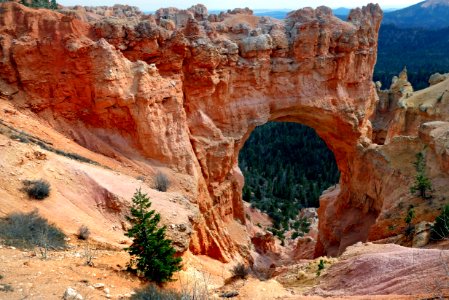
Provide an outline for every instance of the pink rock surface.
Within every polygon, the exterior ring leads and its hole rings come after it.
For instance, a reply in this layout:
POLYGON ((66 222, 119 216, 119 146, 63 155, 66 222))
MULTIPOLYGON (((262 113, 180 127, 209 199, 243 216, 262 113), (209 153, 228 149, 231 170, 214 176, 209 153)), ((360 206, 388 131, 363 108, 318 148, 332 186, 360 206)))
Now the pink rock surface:
POLYGON ((357 244, 351 247, 343 254, 338 263, 331 266, 319 285, 312 290, 311 294, 336 297, 341 296, 358 296, 365 295, 366 299, 371 295, 391 295, 390 299, 401 298, 397 295, 413 295, 414 299, 427 297, 446 298, 449 291, 448 281, 449 277, 448 269, 449 257, 448 251, 424 249, 413 249, 390 244, 382 245, 357 244))

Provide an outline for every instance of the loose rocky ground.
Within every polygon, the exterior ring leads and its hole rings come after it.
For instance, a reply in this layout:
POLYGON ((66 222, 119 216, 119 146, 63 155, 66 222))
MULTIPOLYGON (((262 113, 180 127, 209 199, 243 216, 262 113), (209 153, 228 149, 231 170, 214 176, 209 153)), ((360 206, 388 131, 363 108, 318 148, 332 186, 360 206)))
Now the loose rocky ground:
MULTIPOLYGON (((259 280, 253 272, 246 280, 231 280, 230 265, 225 265, 205 257, 188 255, 183 258, 189 266, 174 276, 178 280, 167 285, 167 288, 192 291, 194 289, 203 295, 208 294, 209 299, 218 299, 226 292, 239 292, 235 299, 253 299, 257 300, 280 299, 430 299, 446 299, 449 295, 449 251, 433 249, 413 249, 391 244, 381 245, 360 243, 349 248, 340 258, 320 258, 313 260, 304 260, 292 266, 276 269, 274 278, 267 280, 259 280), (325 261, 325 267, 317 277, 317 267, 321 259, 325 261)), ((74 239, 68 243, 72 245, 65 251, 51 251, 47 259, 43 259, 38 252, 15 249, 4 245, 0 247, 0 258, 2 262, 0 266, 0 299, 60 299, 67 288, 71 287, 86 299, 122 299, 129 298, 134 290, 145 285, 143 281, 125 270, 129 257, 125 251, 101 249, 101 245, 90 242, 80 242, 74 239), (86 264, 87 256, 92 256, 93 266, 86 264)))
POLYGON ((140 280, 123 271, 128 260, 127 253, 109 250, 94 250, 96 246, 90 246, 79 244, 66 251, 50 252, 47 259, 42 259, 39 253, 32 251, 23 251, 3 246, 0 250, 0 258, 2 262, 0 269, 1 280, 0 285, 4 287, 0 292, 0 299, 61 299, 68 286, 73 288, 86 299, 99 299, 104 298, 108 295, 116 300, 125 295, 129 296, 133 289, 141 286, 140 280), (93 255, 93 268, 86 264, 87 258, 87 256, 93 255))

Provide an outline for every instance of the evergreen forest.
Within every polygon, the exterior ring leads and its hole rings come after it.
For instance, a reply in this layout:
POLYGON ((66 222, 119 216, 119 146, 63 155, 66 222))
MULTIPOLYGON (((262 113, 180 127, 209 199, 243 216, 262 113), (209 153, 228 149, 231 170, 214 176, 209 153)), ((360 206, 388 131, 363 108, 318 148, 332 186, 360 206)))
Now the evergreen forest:
POLYGON ((378 55, 377 62, 374 73, 374 81, 381 81, 383 85, 382 89, 388 89, 390 85, 393 76, 397 76, 402 69, 406 66, 408 71, 408 78, 415 90, 419 90, 429 86, 428 82, 429 76, 437 72, 442 73, 449 73, 449 27, 443 29, 433 30, 418 28, 399 28, 394 25, 382 25, 379 34, 378 55))
MULTIPOLYGON (((54 9, 52 10, 58 9, 58 5, 56 1, 57 0, 20 0, 19 3, 29 7, 38 8, 39 8, 54 9)), ((11 0, 0 0, 0 3, 9 2, 13 0, 11 0)))
POLYGON ((302 222, 297 217, 300 209, 304 207, 319 207, 319 197, 324 190, 337 183, 339 179, 339 172, 333 154, 312 128, 297 123, 280 123, 272 122, 256 128, 249 137, 239 155, 239 165, 245 177, 245 185, 243 191, 243 199, 269 215, 273 221, 274 231, 283 231, 300 227, 302 222))

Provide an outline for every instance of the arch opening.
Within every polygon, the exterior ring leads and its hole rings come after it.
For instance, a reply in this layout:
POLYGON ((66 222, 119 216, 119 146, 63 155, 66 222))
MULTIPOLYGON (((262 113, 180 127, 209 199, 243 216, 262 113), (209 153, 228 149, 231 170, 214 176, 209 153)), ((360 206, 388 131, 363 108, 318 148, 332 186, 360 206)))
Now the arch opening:
POLYGON ((239 153, 239 166, 245 178, 242 194, 243 200, 265 213, 271 218, 273 225, 269 230, 283 240, 287 233, 290 238, 295 238, 304 234, 302 225, 305 220, 299 215, 302 208, 319 208, 319 198, 323 191, 339 182, 340 174, 334 154, 312 128, 296 122, 270 122, 255 128, 251 133, 239 153))

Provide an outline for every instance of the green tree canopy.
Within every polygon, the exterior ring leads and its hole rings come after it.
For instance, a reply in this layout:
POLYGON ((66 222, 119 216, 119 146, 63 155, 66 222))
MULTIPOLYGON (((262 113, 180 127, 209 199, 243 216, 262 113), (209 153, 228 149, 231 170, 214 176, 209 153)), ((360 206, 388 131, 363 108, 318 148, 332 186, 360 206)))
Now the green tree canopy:
POLYGON ((181 269, 181 258, 175 256, 176 251, 172 246, 172 241, 165 237, 166 226, 159 227, 160 218, 160 214, 155 212, 155 210, 150 210, 151 204, 150 199, 139 188, 135 193, 132 199, 133 205, 131 208, 131 216, 126 218, 132 223, 132 228, 127 231, 126 235, 133 240, 132 245, 126 249, 131 256, 129 267, 142 273, 148 279, 160 283, 171 280, 173 273, 181 269))

